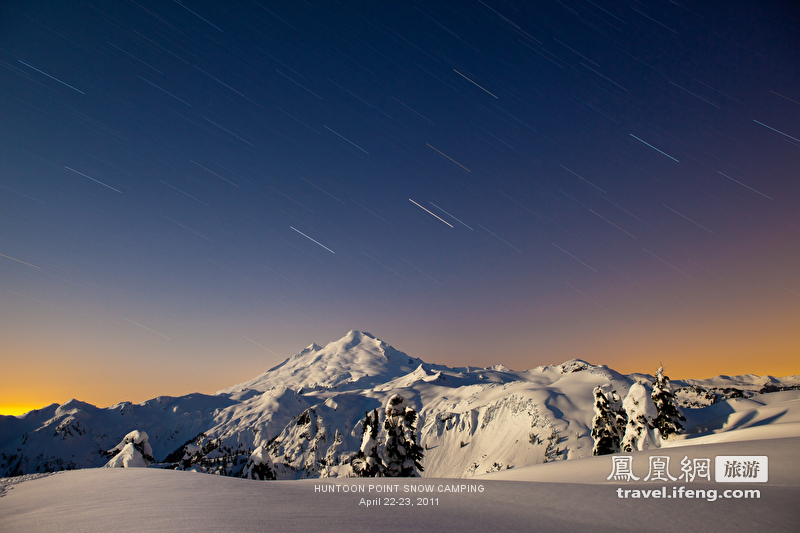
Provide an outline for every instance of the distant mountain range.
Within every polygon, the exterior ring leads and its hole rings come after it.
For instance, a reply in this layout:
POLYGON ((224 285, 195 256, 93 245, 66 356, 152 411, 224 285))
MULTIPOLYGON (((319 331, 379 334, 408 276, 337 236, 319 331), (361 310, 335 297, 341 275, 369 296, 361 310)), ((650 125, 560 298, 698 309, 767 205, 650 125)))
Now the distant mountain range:
MULTIPOLYGON (((652 383, 653 377, 647 374, 623 375, 607 367, 578 360, 516 372, 500 365, 486 368, 455 368, 422 362, 365 333, 353 331, 324 347, 314 344, 254 379, 208 395, 199 393, 178 397, 158 397, 140 404, 125 402, 104 409, 76 400, 39 409, 18 417, 0 415, 0 476, 105 466, 110 458, 109 451, 134 430, 146 433, 155 463, 151 466, 192 469, 230 476, 240 476, 248 459, 261 445, 267 450, 279 479, 349 475, 349 459, 359 450, 364 413, 383 406, 392 394, 401 394, 420 413, 417 425, 420 445, 425 449, 423 476, 464 477, 500 470, 591 455, 592 389, 599 384, 625 395, 632 382, 652 383)), ((800 377, 747 376, 721 376, 704 380, 673 380, 670 384, 687 412, 687 430, 704 419, 701 408, 736 397, 800 387, 800 377)))

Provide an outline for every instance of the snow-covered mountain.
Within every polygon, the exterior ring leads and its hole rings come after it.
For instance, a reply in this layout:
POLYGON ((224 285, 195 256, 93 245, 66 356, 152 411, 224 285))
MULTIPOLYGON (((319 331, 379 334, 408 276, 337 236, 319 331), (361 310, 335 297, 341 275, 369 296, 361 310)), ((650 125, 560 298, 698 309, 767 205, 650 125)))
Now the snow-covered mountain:
MULTIPOLYGON (((545 462, 591 456, 592 448, 591 427, 594 386, 600 385, 624 395, 635 381, 652 382, 652 376, 641 374, 623 375, 609 368, 578 360, 516 372, 499 365, 487 368, 453 368, 424 362, 397 350, 369 334, 351 330, 346 336, 323 347, 314 344, 254 379, 208 395, 194 394, 178 397, 159 397, 140 404, 122 403, 104 409, 75 400, 30 412, 20 417, 0 416, 0 476, 103 466, 109 461, 109 451, 133 431, 146 433, 155 463, 168 468, 188 468, 238 477, 253 453, 268 453, 279 479, 348 475, 350 459, 359 449, 365 412, 381 407, 391 395, 400 394, 418 411, 419 442, 425 451, 423 476, 464 477, 545 462)), ((800 377, 777 378, 750 375, 733 377, 721 376, 708 380, 672 381, 673 387, 686 406, 703 407, 733 396, 746 396, 800 385, 800 377)))
POLYGON ((323 347, 313 344, 294 356, 252 380, 221 390, 217 394, 236 393, 248 390, 264 391, 277 387, 286 387, 294 390, 307 389, 332 389, 336 388, 361 389, 388 381, 400 375, 406 374, 424 362, 410 357, 369 334, 351 330, 346 336, 323 347))

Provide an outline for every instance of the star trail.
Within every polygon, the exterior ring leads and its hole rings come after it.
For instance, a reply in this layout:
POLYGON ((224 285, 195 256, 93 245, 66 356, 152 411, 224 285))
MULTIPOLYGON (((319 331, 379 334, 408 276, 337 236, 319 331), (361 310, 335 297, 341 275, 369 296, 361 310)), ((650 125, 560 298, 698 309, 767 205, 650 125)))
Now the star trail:
POLYGON ((625 371, 653 372, 662 361, 675 378, 751 372, 778 375, 798 373, 800 300, 800 11, 794 2, 552 1, 377 2, 84 0, 5 3, 0 12, 0 345, 3 367, 0 413, 77 398, 101 405, 217 389, 251 378, 313 342, 324 344, 353 329, 370 332, 416 357, 453 366, 499 364, 520 370, 577 357, 625 371))

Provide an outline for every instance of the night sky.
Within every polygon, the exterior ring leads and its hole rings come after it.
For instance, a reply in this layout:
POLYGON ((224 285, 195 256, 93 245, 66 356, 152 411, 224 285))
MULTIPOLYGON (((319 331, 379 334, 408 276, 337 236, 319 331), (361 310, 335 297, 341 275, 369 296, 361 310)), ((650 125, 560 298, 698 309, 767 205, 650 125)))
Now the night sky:
POLYGON ((433 2, 120 0, 116 1, 3 2, 0 15, 0 349, 3 362, 0 413, 78 398, 100 405, 218 389, 254 377, 313 342, 325 344, 353 329, 364 330, 427 362, 522 369, 578 357, 625 372, 654 372, 661 361, 672 378, 747 373, 782 375, 800 372, 800 10, 795 2, 547 0, 515 3, 502 0, 433 2))

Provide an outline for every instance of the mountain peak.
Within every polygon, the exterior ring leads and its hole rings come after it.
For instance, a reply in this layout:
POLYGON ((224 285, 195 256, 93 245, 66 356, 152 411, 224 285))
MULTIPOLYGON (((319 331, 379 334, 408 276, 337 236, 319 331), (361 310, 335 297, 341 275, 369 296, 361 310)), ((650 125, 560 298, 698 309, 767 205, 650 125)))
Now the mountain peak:
POLYGON ((356 330, 351 330, 342 338, 362 339, 366 339, 364 338, 376 340, 376 337, 367 332, 363 332, 356 330))
POLYGON ((94 410, 98 409, 94 405, 72 398, 63 404, 59 405, 56 411, 56 416, 61 416, 67 414, 74 414, 79 411, 94 410))
POLYGON ((330 343, 323 350, 333 349, 342 354, 349 352, 358 346, 362 345, 365 347, 373 347, 379 351, 388 345, 379 339, 368 333, 362 332, 355 330, 350 330, 345 336, 338 340, 330 343))
POLYGON ((384 382, 412 371, 423 362, 397 350, 369 333, 351 329, 345 336, 322 347, 313 344, 253 380, 224 389, 219 393, 228 393, 248 389, 264 391, 276 386, 286 387, 295 390, 314 388, 338 388, 344 386, 356 388, 364 388, 371 387, 370 383, 384 382))
POLYGON ((301 355, 318 351, 322 349, 322 347, 315 343, 312 343, 304 349, 298 354, 296 355, 301 355))

